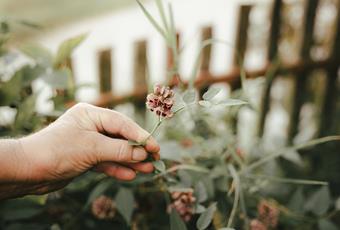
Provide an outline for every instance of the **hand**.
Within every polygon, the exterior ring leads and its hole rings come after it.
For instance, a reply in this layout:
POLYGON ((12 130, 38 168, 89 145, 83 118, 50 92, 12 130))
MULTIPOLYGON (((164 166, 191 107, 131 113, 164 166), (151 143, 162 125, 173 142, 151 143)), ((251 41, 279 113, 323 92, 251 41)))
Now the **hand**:
MULTIPOLYGON (((80 103, 70 109, 63 115, 53 123, 46 128, 30 136, 19 139, 20 150, 16 151, 15 157, 15 161, 11 167, 15 171, 15 175, 10 181, 25 184, 27 188, 24 194, 41 194, 61 188, 70 182, 73 178, 78 176, 91 169, 103 173, 121 180, 133 180, 136 176, 136 172, 149 173, 154 169, 152 163, 147 163, 143 162, 147 157, 150 152, 155 159, 159 159, 159 147, 155 140, 144 130, 127 117, 117 112, 108 109, 100 108, 86 104, 80 103), (134 147, 129 145, 127 140, 142 142, 148 138, 144 147, 134 147)), ((8 168, 7 171, 13 171, 8 168)))

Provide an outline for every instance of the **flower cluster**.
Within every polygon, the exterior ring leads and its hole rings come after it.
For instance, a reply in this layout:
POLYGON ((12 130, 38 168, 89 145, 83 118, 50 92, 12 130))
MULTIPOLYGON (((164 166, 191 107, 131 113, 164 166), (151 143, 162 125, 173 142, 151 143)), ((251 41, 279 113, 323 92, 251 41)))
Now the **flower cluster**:
POLYGON ((173 111, 172 113, 171 109, 174 103, 174 92, 170 88, 165 86, 156 85, 155 84, 153 93, 148 94, 146 101, 147 108, 154 112, 159 116, 166 118, 171 118, 173 115, 173 111))
POLYGON ((250 228, 251 226, 251 230, 261 230, 274 229, 277 227, 279 218, 280 211, 271 203, 265 200, 262 200, 258 205, 257 207, 258 211, 258 218, 251 221, 250 228))
POLYGON ((113 219, 116 213, 116 209, 115 202, 109 197, 103 195, 99 197, 92 202, 92 213, 96 218, 101 219, 113 219))
POLYGON ((191 189, 187 191, 177 191, 171 192, 171 197, 173 201, 170 206, 169 209, 174 208, 179 214, 183 220, 187 222, 190 221, 194 213, 194 204, 196 200, 196 199, 193 195, 193 190, 191 189))

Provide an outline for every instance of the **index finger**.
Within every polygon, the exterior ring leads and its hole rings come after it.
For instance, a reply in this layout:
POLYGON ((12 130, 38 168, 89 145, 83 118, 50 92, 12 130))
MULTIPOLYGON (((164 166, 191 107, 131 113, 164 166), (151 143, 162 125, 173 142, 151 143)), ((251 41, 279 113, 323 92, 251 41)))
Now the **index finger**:
POLYGON ((147 140, 144 147, 147 152, 154 153, 158 153, 160 150, 159 144, 157 142, 147 131, 143 129, 136 123, 132 120, 126 116, 118 112, 111 110, 92 106, 96 109, 88 112, 94 122, 98 130, 99 131, 104 132, 115 135, 121 136, 128 140, 135 141, 141 143, 147 140))

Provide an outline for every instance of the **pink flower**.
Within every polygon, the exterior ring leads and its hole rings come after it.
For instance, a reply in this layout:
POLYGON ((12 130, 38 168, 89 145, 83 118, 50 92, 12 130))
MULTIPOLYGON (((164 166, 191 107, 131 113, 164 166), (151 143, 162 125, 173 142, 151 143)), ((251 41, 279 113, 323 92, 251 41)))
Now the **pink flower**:
POLYGON ((196 200, 196 199, 193 195, 193 190, 191 189, 187 191, 177 191, 171 192, 172 203, 171 203, 169 207, 169 211, 173 208, 174 208, 185 222, 189 222, 194 214, 194 204, 196 200))
POLYGON ((275 205, 265 200, 261 200, 257 207, 258 211, 258 219, 260 219, 262 223, 266 225, 267 227, 276 228, 278 223, 279 217, 280 212, 275 205))
POLYGON ((267 228, 262 222, 257 219, 253 219, 252 221, 251 219, 250 225, 250 229, 253 230, 267 230, 267 228))
POLYGON ((160 116, 166 118, 170 118, 173 116, 173 112, 171 110, 174 103, 174 93, 170 88, 165 86, 156 85, 155 84, 153 93, 148 94, 146 100, 146 104, 148 109, 153 112, 158 116, 160 116))
POLYGON ((116 209, 115 202, 109 197, 103 195, 99 197, 92 202, 92 206, 91 210, 93 215, 98 219, 113 219, 116 213, 116 209))

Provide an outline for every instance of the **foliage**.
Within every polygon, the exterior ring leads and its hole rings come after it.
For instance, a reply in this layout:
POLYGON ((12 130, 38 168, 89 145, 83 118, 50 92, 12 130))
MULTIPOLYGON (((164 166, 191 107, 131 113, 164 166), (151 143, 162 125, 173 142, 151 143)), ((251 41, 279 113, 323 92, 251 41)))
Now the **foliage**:
MULTIPOLYGON (((153 175, 138 175, 137 179, 131 182, 122 182, 89 172, 78 178, 63 190, 38 199, 30 197, 6 202, 0 206, 1 222, 2 229, 19 229, 23 228, 42 229, 49 227, 56 229, 172 229, 176 230, 189 229, 217 229, 221 230, 242 229, 253 229, 254 221, 261 221, 270 229, 337 229, 336 219, 339 215, 339 194, 329 189, 328 182, 318 180, 328 180, 328 176, 320 176, 318 168, 311 163, 315 159, 306 155, 318 153, 317 145, 321 145, 323 152, 340 140, 339 136, 325 137, 302 144, 272 151, 266 150, 259 141, 252 151, 247 152, 241 148, 230 118, 236 115, 231 110, 237 110, 242 106, 252 107, 248 101, 246 93, 237 93, 231 98, 220 100, 218 96, 220 92, 219 88, 211 87, 204 93, 192 87, 186 88, 181 86, 175 89, 175 99, 172 111, 174 115, 171 119, 158 117, 155 127, 150 133, 155 134, 160 129, 157 137, 161 145, 161 160, 153 163, 156 169, 153 175), (103 194, 113 199, 118 214, 111 220, 100 220, 91 210, 94 201, 103 194), (268 218, 279 222, 264 223, 268 218), (22 208, 17 212, 18 207, 22 208)), ((165 10, 162 0, 156 0, 161 23, 138 1, 144 13, 172 50, 175 58, 175 64, 169 71, 169 83, 174 75, 178 75, 177 62, 180 53, 177 48, 174 21, 171 5, 165 10)), ((41 48, 31 48, 24 52, 38 62, 38 70, 45 73, 47 67, 52 70, 52 74, 38 76, 48 82, 55 86, 68 86, 67 81, 59 79, 61 75, 66 76, 65 66, 59 64, 66 60, 64 54, 69 52, 60 51, 56 58, 41 48), (39 62, 37 57, 43 57, 39 62)), ((26 74, 28 70, 24 68, 10 78, 11 83, 2 82, 0 90, 6 96, 1 98, 1 105, 14 105, 26 108, 32 108, 35 98, 31 96, 25 99, 19 96, 23 89, 19 88, 8 89, 14 85, 24 85, 24 81, 31 83, 37 76, 26 74)), ((34 111, 29 111, 19 117, 15 123, 21 124, 16 129, 21 131, 28 121, 32 122, 34 111)), ((65 46, 71 47, 81 36, 65 46)), ((144 143, 129 142, 135 147, 144 143)), ((197 74, 197 69, 193 69, 193 79, 197 74)), ((14 133, 12 126, 7 133, 14 133)), ((204 43, 211 45, 213 41, 204 43)))

